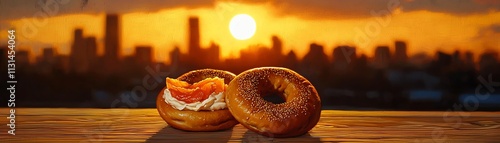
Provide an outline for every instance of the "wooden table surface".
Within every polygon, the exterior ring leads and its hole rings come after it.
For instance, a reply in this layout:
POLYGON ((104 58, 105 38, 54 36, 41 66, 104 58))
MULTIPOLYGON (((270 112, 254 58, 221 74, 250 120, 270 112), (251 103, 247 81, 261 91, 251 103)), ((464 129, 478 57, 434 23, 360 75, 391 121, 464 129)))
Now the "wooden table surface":
POLYGON ((500 142, 500 112, 453 112, 377 111, 349 111, 327 110, 322 111, 322 116, 317 126, 305 135, 293 138, 270 138, 261 136, 239 125, 230 130, 217 132, 187 132, 174 129, 168 126, 159 116, 156 109, 100 109, 78 108, 16 108, 16 136, 6 134, 9 128, 6 124, 9 108, 0 108, 1 124, 0 142, 4 143, 15 142, 132 142, 184 142, 188 143, 195 142, 418 142, 467 142, 471 143, 482 142, 500 142))

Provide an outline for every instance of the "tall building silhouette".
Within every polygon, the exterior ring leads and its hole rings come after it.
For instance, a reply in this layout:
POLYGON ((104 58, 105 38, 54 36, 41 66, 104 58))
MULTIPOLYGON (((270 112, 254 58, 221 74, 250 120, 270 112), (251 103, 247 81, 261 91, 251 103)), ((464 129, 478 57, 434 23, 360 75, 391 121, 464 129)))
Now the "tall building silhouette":
POLYGON ((272 49, 274 54, 279 55, 281 55, 282 49, 282 45, 283 47, 281 39, 278 38, 280 37, 278 37, 274 35, 274 37, 273 35, 271 39, 272 41, 272 46, 271 50, 272 49))
POLYGON ((0 66, 0 70, 2 70, 1 73, 5 76, 0 77, 0 79, 3 79, 8 77, 4 75, 7 73, 7 68, 8 70, 7 65, 8 61, 7 57, 9 49, 10 48, 6 45, 0 45, 0 56, 2 56, 2 60, 0 60, 0 64, 2 64, 2 66, 0 66))
POLYGON ((264 66, 284 66, 286 58, 282 53, 282 43, 280 39, 276 36, 272 36, 270 39, 273 45, 269 46, 259 45, 252 45, 245 49, 240 50, 240 58, 242 61, 242 63, 246 63, 249 69, 250 68, 264 66))
POLYGON ((391 54, 388 46, 379 46, 375 48, 374 62, 374 66, 377 68, 384 68, 388 67, 389 61, 390 63, 391 55, 391 54))
POLYGON ((462 54, 459 50, 455 50, 453 53, 452 58, 452 64, 459 67, 464 67, 464 65, 465 67, 464 62, 462 58, 462 54))
POLYGON ((56 63, 56 53, 54 48, 52 47, 47 47, 43 49, 42 54, 39 58, 38 63, 37 62, 38 67, 37 69, 40 73, 45 74, 51 74, 54 68, 54 66, 56 63))
POLYGON ((212 66, 220 62, 220 46, 212 41, 209 48, 205 50, 204 49, 205 56, 205 60, 210 63, 206 63, 212 66))
POLYGON ((300 68, 299 72, 301 73, 313 83, 317 83, 325 79, 328 73, 329 63, 328 57, 324 52, 324 47, 321 45, 315 43, 311 43, 309 47, 309 51, 306 54, 302 60, 300 64, 300 68))
POLYGON ((140 65, 147 65, 151 63, 152 63, 153 58, 152 55, 152 47, 148 46, 137 46, 135 50, 135 54, 137 62, 140 65))
POLYGON ((192 54, 199 53, 200 49, 200 36, 199 21, 198 17, 190 17, 189 20, 189 42, 188 47, 189 45, 188 52, 189 53, 194 53, 192 54))
POLYGON ((199 18, 197 17, 190 17, 188 20, 189 29, 188 36, 189 34, 188 52, 187 65, 192 68, 206 68, 218 66, 219 62, 220 64, 220 59, 219 55, 220 53, 220 49, 219 45, 213 42, 211 43, 210 47, 206 48, 201 48, 200 43, 200 31, 199 18))
POLYGON ((296 70, 298 66, 299 62, 297 58, 297 56, 293 50, 291 50, 286 56, 284 62, 284 66, 291 69, 296 70))
POLYGON ((443 52, 438 51, 436 52, 436 56, 437 58, 436 63, 438 66, 439 67, 443 67, 448 66, 452 63, 453 59, 453 56, 449 54, 447 54, 443 52))
POLYGON ((468 51, 466 53, 465 51, 465 56, 464 61, 465 65, 470 68, 474 68, 475 66, 474 61, 474 57, 472 52, 468 51))
POLYGON ((479 58, 479 69, 481 73, 486 75, 492 73, 494 73, 495 70, 499 69, 500 66, 498 65, 500 64, 498 60, 498 53, 490 51, 489 51, 482 53, 479 58))
POLYGON ((71 49, 71 54, 75 54, 79 52, 82 52, 80 51, 78 50, 82 50, 82 48, 81 48, 84 43, 83 36, 83 30, 81 29, 75 29, 73 33, 73 41, 71 49))
POLYGON ((30 63, 29 62, 29 51, 25 50, 18 50, 20 51, 16 51, 16 65, 19 67, 23 68, 28 67, 30 63))
POLYGON ((348 59, 354 60, 355 57, 356 59, 356 48, 354 47, 349 46, 345 45, 341 45, 343 46, 337 46, 333 51, 333 61, 336 62, 338 61, 347 62, 350 60, 348 59))
POLYGON ((352 63, 355 59, 356 61, 356 48, 354 47, 344 45, 342 46, 337 46, 333 51, 333 68, 336 70, 347 70, 348 66, 354 64, 352 63))
POLYGON ((172 51, 171 50, 169 54, 170 60, 170 65, 178 65, 182 62, 186 62, 181 60, 182 55, 181 54, 180 49, 179 47, 175 47, 172 51))
POLYGON ((88 61, 86 60, 85 41, 83 37, 83 30, 81 29, 76 29, 74 30, 73 39, 73 43, 71 47, 70 57, 70 61, 71 71, 79 73, 81 73, 85 72, 88 68, 88 61))
MULTIPOLYGON (((7 57, 7 52, 8 46, 0 46, 0 56, 5 57, 7 57)), ((2 61, 4 61, 3 59, 2 61)))
POLYGON ((394 58, 396 61, 397 62, 402 63, 406 62, 408 58, 407 53, 407 44, 403 41, 396 41, 395 44, 395 53, 394 58))
POLYGON ((97 52, 97 41, 96 37, 92 36, 85 38, 86 52, 86 58, 89 63, 90 67, 92 68, 96 63, 98 59, 97 52))
POLYGON ((271 49, 272 50, 263 56, 272 57, 274 57, 268 59, 270 63, 270 66, 282 66, 284 61, 285 61, 285 57, 282 53, 283 46, 283 42, 282 41, 278 36, 275 35, 271 37, 272 44, 271 49))
POLYGON ((70 69, 72 72, 79 73, 85 73, 87 72, 93 67, 97 60, 97 47, 96 38, 94 37, 84 37, 83 34, 83 30, 81 29, 75 29, 74 34, 73 43, 71 47, 70 58, 69 56, 70 64, 70 69))
POLYGON ((120 19, 118 15, 112 14, 108 14, 107 16, 106 14, 105 31, 105 46, 104 55, 105 59, 112 61, 117 61, 119 60, 120 48, 120 33, 121 35, 120 26, 120 19))
MULTIPOLYGON (((2 64, 2 66, 0 66, 0 70, 2 70, 2 73, 6 73, 7 69, 8 69, 6 65, 8 64, 8 60, 6 58, 8 54, 8 46, 6 45, 4 46, 0 45, 0 56, 4 59, 0 60, 0 64, 2 64)), ((2 76, 4 77, 0 77, 0 79, 3 79, 7 77, 8 76, 2 76)))
POLYGON ((42 61, 52 64, 55 62, 56 52, 55 54, 55 49, 52 47, 46 47, 48 48, 44 48, 42 54, 42 61))
POLYGON ((56 65, 53 67, 57 70, 61 72, 67 73, 70 72, 71 68, 70 70, 70 56, 64 55, 57 55, 56 58, 56 65))

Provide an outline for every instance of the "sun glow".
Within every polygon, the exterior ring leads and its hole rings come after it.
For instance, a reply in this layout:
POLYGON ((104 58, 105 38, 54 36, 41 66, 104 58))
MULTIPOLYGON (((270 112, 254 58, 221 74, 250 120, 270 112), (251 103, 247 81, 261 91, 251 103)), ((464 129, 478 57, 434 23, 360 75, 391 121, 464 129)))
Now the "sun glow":
POLYGON ((233 36, 234 37, 239 40, 245 40, 250 38, 255 34, 256 28, 256 23, 254 19, 249 15, 245 14, 238 14, 232 18, 229 25, 229 29, 231 33, 233 36))

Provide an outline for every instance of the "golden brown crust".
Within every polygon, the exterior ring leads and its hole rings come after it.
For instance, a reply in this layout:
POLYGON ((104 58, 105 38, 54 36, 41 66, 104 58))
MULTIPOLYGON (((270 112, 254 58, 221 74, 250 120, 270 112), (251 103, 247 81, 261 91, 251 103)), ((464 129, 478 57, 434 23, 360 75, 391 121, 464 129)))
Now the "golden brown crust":
POLYGON ((263 135, 273 137, 289 137, 298 136, 306 133, 318 123, 321 112, 321 102, 318 93, 312 84, 305 78, 293 71, 285 68, 267 67, 246 70, 230 82, 226 91, 226 103, 233 116, 244 126, 251 130, 263 135), (282 94, 285 99, 285 103, 276 104, 266 101, 261 97, 266 96, 271 92, 277 92, 282 94))
POLYGON ((177 78, 178 80, 185 81, 191 84, 198 82, 207 78, 211 78, 216 77, 223 78, 225 84, 229 84, 231 80, 235 78, 236 76, 236 75, 230 72, 221 70, 207 69, 201 69, 199 70, 195 70, 184 74, 177 78))
MULTIPOLYGON (((227 109, 212 111, 193 111, 179 110, 175 109, 170 105, 165 102, 163 96, 163 91, 167 88, 163 88, 158 95, 156 103, 157 103, 157 109, 161 117, 170 125, 175 128, 188 131, 214 131, 230 129, 238 123, 231 114, 229 110, 227 109)), ((206 69, 201 70, 197 70, 189 72, 176 79, 186 81, 191 84, 202 80, 206 78, 217 77, 224 78, 226 84, 230 82, 235 76, 235 75, 229 72, 220 70, 206 69)))

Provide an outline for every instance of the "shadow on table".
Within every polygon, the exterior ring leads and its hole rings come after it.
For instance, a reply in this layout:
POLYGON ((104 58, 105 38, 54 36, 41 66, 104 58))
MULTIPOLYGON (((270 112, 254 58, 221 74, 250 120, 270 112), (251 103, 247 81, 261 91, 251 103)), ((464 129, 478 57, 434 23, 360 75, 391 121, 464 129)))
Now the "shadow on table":
POLYGON ((244 133, 243 137, 242 142, 247 143, 252 143, 256 142, 263 143, 284 142, 298 142, 317 143, 321 143, 321 142, 320 138, 311 136, 309 133, 307 133, 301 136, 289 138, 274 138, 268 137, 261 135, 249 130, 248 130, 244 133))
POLYGON ((194 142, 192 143, 205 142, 228 142, 232 134, 232 129, 227 130, 223 131, 209 132, 192 132, 179 130, 174 128, 170 126, 166 126, 147 139, 145 142, 147 143, 164 142, 173 143, 171 142, 187 143, 194 142))

